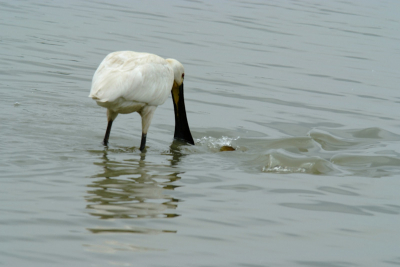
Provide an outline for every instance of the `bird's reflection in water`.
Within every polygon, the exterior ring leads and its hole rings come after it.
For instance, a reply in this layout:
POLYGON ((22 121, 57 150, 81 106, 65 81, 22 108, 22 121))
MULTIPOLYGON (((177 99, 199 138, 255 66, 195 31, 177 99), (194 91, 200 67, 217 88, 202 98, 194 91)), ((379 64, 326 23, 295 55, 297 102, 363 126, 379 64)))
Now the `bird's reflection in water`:
POLYGON ((176 166, 181 160, 181 159, 184 155, 181 150, 182 149, 181 147, 185 145, 186 145, 186 143, 178 140, 175 140, 171 143, 169 153, 172 157, 170 160, 171 164, 171 166, 176 166))
MULTIPOLYGON (((106 219, 173 218, 179 216, 175 211, 180 200, 169 195, 167 190, 173 190, 178 186, 173 183, 180 179, 182 173, 175 167, 184 155, 180 149, 181 144, 178 142, 173 142, 170 147, 170 151, 162 155, 171 157, 169 165, 155 164, 145 160, 146 154, 142 153, 140 155, 129 153, 121 153, 121 150, 116 150, 108 149, 101 151, 90 151, 100 155, 100 160, 94 164, 103 167, 103 171, 93 176, 92 181, 88 186, 90 188, 87 193, 86 199, 88 203, 87 208, 90 214, 101 219, 106 219), (110 158, 120 158, 122 154, 123 159, 113 160, 110 158)), ((107 232, 136 232, 144 233, 149 232, 153 233, 154 231, 150 229, 145 230, 135 227, 130 230, 124 229, 107 228, 97 229, 89 229, 92 233, 107 232)), ((169 230, 161 230, 161 232, 176 232, 169 230)))

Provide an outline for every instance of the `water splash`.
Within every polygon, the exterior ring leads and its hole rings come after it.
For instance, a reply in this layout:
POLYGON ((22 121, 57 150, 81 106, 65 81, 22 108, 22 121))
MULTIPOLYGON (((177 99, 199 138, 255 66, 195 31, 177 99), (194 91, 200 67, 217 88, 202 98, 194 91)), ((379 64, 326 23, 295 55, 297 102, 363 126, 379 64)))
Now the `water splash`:
POLYGON ((235 138, 223 136, 221 138, 217 138, 209 136, 207 138, 207 136, 196 140, 196 145, 201 145, 199 146, 205 147, 214 152, 219 152, 222 147, 227 146, 237 149, 240 147, 236 145, 232 145, 232 143, 240 138, 239 136, 235 138))

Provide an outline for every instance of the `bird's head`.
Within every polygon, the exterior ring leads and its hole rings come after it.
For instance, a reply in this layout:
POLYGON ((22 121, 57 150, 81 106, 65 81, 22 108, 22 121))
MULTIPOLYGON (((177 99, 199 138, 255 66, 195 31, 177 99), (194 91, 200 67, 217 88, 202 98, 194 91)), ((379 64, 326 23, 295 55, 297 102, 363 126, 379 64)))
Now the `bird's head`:
POLYGON ((183 83, 184 77, 184 68, 182 64, 178 61, 174 59, 166 59, 172 68, 174 73, 174 83, 176 83, 179 87, 183 83))

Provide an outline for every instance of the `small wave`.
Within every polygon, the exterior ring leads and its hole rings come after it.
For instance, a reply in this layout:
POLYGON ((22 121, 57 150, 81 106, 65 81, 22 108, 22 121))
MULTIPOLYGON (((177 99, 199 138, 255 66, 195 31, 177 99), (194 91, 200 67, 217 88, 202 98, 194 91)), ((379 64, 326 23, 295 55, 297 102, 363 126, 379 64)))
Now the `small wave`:
POLYGON ((313 129, 313 130, 309 132, 309 136, 316 142, 326 151, 334 151, 346 149, 358 145, 359 143, 355 141, 346 140, 346 139, 335 136, 334 135, 324 131, 323 130, 313 129))
POLYGON ((318 157, 312 157, 298 158, 290 156, 277 152, 272 153, 264 156, 262 160, 264 162, 264 166, 262 168, 262 172, 287 173, 298 173, 321 174, 325 174, 329 173, 334 170, 332 163, 322 158, 318 157))

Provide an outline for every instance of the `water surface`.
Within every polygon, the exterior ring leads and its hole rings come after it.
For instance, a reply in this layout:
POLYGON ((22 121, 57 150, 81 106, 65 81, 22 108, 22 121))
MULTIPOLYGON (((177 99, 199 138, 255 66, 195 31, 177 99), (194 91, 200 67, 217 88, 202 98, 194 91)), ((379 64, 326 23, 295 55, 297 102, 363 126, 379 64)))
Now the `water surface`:
POLYGON ((186 1, 114 2, 95 0, 91 1, 9 1, 0 3, 0 97, 1 169, 0 263, 5 266, 355 266, 400 266, 398 246, 399 241, 400 135, 398 116, 400 98, 398 92, 400 59, 398 1, 218 1, 214 2, 186 1), (185 65, 185 96, 189 122, 196 145, 189 146, 173 141, 174 120, 171 99, 158 108, 148 134, 147 153, 138 151, 141 135, 139 114, 121 115, 114 123, 108 149, 101 145, 106 126, 105 110, 88 98, 93 73, 106 54, 119 50, 143 51, 177 59, 185 65), (236 151, 220 152, 222 146, 232 146, 236 151))

